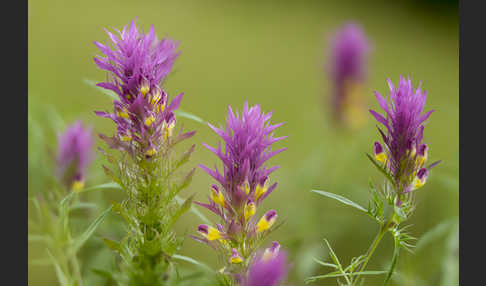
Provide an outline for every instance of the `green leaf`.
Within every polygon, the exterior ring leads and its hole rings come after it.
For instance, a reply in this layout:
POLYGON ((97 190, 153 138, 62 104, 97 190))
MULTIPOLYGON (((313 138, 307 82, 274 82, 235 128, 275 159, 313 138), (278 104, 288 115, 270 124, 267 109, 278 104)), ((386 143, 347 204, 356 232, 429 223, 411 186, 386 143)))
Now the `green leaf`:
POLYGON ((99 206, 98 205, 94 203, 83 202, 80 202, 76 203, 70 207, 70 211, 81 209, 95 209, 99 206))
POLYGON ((184 111, 180 109, 177 110, 173 113, 177 116, 184 117, 195 121, 204 124, 208 123, 207 122, 199 117, 191 113, 184 111))
POLYGON ((395 182, 391 176, 386 169, 385 169, 377 162, 376 161, 372 156, 366 153, 366 155, 369 159, 381 173, 383 173, 385 177, 389 180, 392 185, 395 186, 395 182))
POLYGON ((97 89, 112 99, 117 100, 119 99, 117 94, 113 91, 102 88, 96 85, 97 83, 98 82, 88 79, 83 79, 83 82, 92 87, 97 89))
POLYGON ((185 256, 176 254, 175 253, 172 257, 176 259, 177 259, 192 263, 193 264, 199 266, 207 271, 211 272, 215 272, 215 271, 205 264, 194 259, 190 257, 185 256))
POLYGON ((168 224, 168 227, 171 228, 173 224, 177 221, 182 214, 187 211, 191 208, 193 199, 195 194, 193 194, 182 203, 178 203, 180 204, 180 207, 179 208, 171 218, 168 224))
POLYGON ((329 250, 329 253, 331 257, 334 262, 338 267, 340 270, 342 267, 337 256, 327 240, 328 239, 324 239, 325 242, 329 250))
POLYGON ((321 279, 338 277, 349 276, 353 276, 372 275, 380 275, 385 274, 389 271, 365 271, 353 273, 340 273, 339 271, 335 271, 324 275, 313 276, 305 279, 305 283, 313 282, 317 280, 321 280, 321 279))
MULTIPOLYGON (((195 214, 206 224, 211 224, 211 221, 202 214, 198 209, 193 206, 191 206, 190 209, 191 212, 195 214)), ((184 200, 178 196, 175 196, 176 201, 180 204, 182 204, 184 200)))
POLYGON ((71 250, 71 254, 75 254, 84 244, 91 236, 110 211, 111 213, 112 206, 108 208, 95 219, 90 225, 79 237, 74 240, 71 250))
POLYGON ((342 196, 328 192, 324 191, 316 190, 312 190, 312 192, 331 198, 339 201, 344 204, 351 206, 357 209, 366 213, 368 212, 365 208, 356 203, 355 203, 348 199, 342 196))
POLYGON ((84 189, 79 192, 79 193, 83 193, 89 191, 101 189, 122 189, 120 185, 118 183, 114 182, 109 182, 107 183, 106 183, 90 187, 84 189))
POLYGON ((72 191, 60 201, 60 204, 61 208, 65 206, 72 198, 75 194, 84 193, 90 191, 101 189, 121 189, 120 185, 114 182, 111 182, 103 184, 94 186, 83 189, 77 192, 76 191, 72 191))
POLYGON ((55 269, 56 275, 61 286, 70 286, 70 284, 69 280, 65 274, 62 270, 58 262, 57 261, 47 249, 47 252, 55 269))
POLYGON ((313 260, 317 263, 323 266, 330 267, 337 269, 338 267, 334 264, 324 262, 318 259, 313 257, 313 260))
POLYGON ((105 243, 111 250, 116 251, 120 253, 121 251, 120 243, 113 240, 107 239, 109 238, 105 238, 103 239, 105 243))

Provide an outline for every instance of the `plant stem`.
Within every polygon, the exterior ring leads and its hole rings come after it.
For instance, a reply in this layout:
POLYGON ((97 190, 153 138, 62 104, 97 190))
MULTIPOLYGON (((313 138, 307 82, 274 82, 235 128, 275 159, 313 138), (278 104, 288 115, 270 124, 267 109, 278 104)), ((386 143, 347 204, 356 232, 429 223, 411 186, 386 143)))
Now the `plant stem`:
POLYGON ((79 286, 83 286, 83 280, 81 274, 80 267, 77 258, 76 254, 73 254, 73 255, 70 260, 73 267, 74 273, 76 277, 77 282, 78 281, 77 285, 79 286))
MULTIPOLYGON (((364 270, 381 240, 391 226, 394 220, 396 215, 394 211, 393 213, 387 222, 382 226, 381 226, 380 230, 369 248, 366 253, 366 257, 365 259, 360 265, 357 270, 358 273, 364 270)), ((356 275, 356 276, 352 277, 351 284, 351 285, 356 285, 359 280, 360 276, 356 275)))

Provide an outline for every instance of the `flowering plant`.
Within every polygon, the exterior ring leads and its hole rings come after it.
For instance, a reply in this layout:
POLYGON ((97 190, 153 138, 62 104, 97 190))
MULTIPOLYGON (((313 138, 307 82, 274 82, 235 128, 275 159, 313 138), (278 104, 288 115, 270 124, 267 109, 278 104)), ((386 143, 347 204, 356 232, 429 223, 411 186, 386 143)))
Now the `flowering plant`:
POLYGON ((113 101, 114 113, 96 111, 99 116, 112 119, 118 128, 116 134, 111 137, 100 135, 110 148, 122 151, 121 156, 117 157, 104 151, 109 162, 113 164, 114 171, 103 166, 106 173, 126 193, 126 199, 121 203, 113 203, 114 210, 122 216, 128 228, 126 235, 120 242, 104 239, 108 246, 121 256, 121 272, 111 277, 123 285, 166 285, 175 279, 172 258, 181 245, 183 239, 176 236, 172 228, 178 219, 191 206, 192 196, 180 205, 176 200, 180 191, 190 184, 195 168, 180 177, 179 170, 182 165, 187 162, 194 149, 194 144, 181 157, 175 157, 174 145, 194 135, 195 131, 183 133, 183 127, 175 135, 176 117, 174 112, 178 107, 182 97, 181 93, 169 103, 169 97, 162 87, 161 82, 170 71, 177 55, 175 43, 167 37, 159 41, 155 35, 153 25, 147 35, 139 30, 134 20, 116 35, 107 31, 114 47, 95 42, 95 44, 106 57, 95 57, 96 65, 108 72, 109 81, 97 84, 102 88, 113 91, 118 95, 118 99, 113 101))
POLYGON ((410 79, 401 78, 397 89, 389 79, 390 97, 387 102, 379 93, 375 92, 379 105, 386 114, 380 114, 373 110, 369 112, 385 127, 385 131, 378 127, 384 145, 376 141, 373 145, 374 156, 367 155, 371 162, 386 177, 382 188, 377 191, 370 181, 370 191, 372 195, 372 200, 367 209, 341 196, 327 192, 314 190, 317 193, 340 201, 356 208, 373 218, 380 226, 377 236, 365 254, 353 259, 349 267, 343 267, 327 242, 334 264, 323 263, 336 269, 328 274, 307 278, 308 282, 330 277, 344 278, 344 282, 337 280, 340 284, 356 286, 362 275, 386 274, 385 284, 389 281, 394 271, 398 258, 399 250, 403 248, 410 251, 414 238, 404 231, 410 226, 401 226, 412 214, 415 208, 414 198, 417 190, 424 185, 428 177, 430 169, 439 163, 438 161, 426 166, 428 155, 428 146, 422 142, 424 135, 424 124, 433 111, 429 111, 422 114, 426 99, 426 93, 422 91, 420 87, 414 90, 410 79), (365 271, 366 266, 384 235, 389 232, 393 235, 395 243, 395 249, 389 271, 365 271))
MULTIPOLYGON (((259 246, 268 234, 276 228, 277 211, 269 210, 260 217, 256 216, 257 211, 263 201, 276 187, 278 183, 269 184, 269 176, 278 166, 267 168, 263 165, 268 159, 287 149, 283 148, 271 152, 272 144, 287 137, 273 137, 273 131, 284 123, 270 124, 271 113, 262 113, 259 104, 250 108, 246 102, 241 116, 229 106, 226 121, 226 128, 217 128, 210 124, 209 125, 225 142, 224 152, 220 144, 215 148, 205 144, 208 149, 219 157, 223 164, 223 173, 219 172, 217 168, 213 170, 203 165, 199 166, 217 181, 219 185, 213 184, 210 190, 209 203, 195 202, 219 216, 220 220, 216 227, 205 224, 199 225, 198 230, 201 237, 192 236, 197 240, 207 244, 215 250, 224 266, 220 271, 223 275, 222 285, 261 285, 251 281, 258 281, 264 268, 259 268, 267 265, 267 261, 258 256, 256 252, 259 246)), ((267 250, 277 256, 270 260, 269 273, 271 277, 268 285, 276 285, 283 277, 286 271, 281 269, 285 259, 283 254, 279 254, 279 244, 275 241, 272 248, 267 250)))

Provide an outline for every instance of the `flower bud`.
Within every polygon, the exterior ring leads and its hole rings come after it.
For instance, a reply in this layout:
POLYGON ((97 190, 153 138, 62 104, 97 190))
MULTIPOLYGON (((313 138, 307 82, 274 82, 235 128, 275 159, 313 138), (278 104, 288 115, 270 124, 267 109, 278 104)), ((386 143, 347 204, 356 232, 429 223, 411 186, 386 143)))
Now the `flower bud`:
POLYGON ((428 153, 428 147, 426 144, 422 144, 419 148, 416 161, 417 163, 417 165, 421 166, 427 161, 428 153))
POLYGON ((232 251, 232 257, 230 258, 230 262, 233 264, 237 264, 242 262, 243 260, 241 256, 239 254, 235 248, 233 248, 232 251))
POLYGON ((385 163, 387 159, 386 153, 384 151, 383 147, 380 143, 375 141, 374 144, 374 149, 375 159, 380 162, 383 163, 385 163))
POLYGON ((250 200, 245 204, 244 212, 244 216, 245 220, 246 221, 256 213, 256 206, 254 202, 250 200))
POLYGON ((269 210, 258 222, 256 226, 257 228, 256 232, 257 231, 259 233, 269 229, 274 223, 276 221, 277 215, 276 211, 274 210, 269 210))
POLYGON ((428 177, 428 170, 425 168, 421 168, 417 173, 416 177, 414 179, 413 184, 413 188, 416 189, 420 188, 421 187, 425 184, 428 177))
POLYGON ((217 229, 213 227, 203 224, 202 224, 198 226, 198 232, 210 241, 223 238, 221 232, 217 229))
POLYGON ((226 206, 225 205, 225 199, 222 193, 222 191, 221 193, 216 185, 212 185, 211 190, 211 194, 210 196, 211 200, 222 207, 226 206))

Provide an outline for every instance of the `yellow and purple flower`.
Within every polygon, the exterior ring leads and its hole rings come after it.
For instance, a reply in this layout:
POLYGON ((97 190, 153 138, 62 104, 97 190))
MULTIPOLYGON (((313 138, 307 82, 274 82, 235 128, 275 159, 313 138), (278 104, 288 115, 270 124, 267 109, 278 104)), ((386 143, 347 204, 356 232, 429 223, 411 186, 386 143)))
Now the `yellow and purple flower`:
MULTIPOLYGON (((173 111, 177 109, 182 97, 182 92, 169 103, 168 94, 159 86, 172 68, 174 61, 180 53, 176 52, 177 44, 168 37, 158 41, 153 25, 146 35, 138 29, 136 22, 132 21, 129 25, 125 26, 122 31, 116 30, 119 35, 106 31, 112 42, 113 47, 96 42, 94 43, 105 56, 93 58, 100 69, 108 71, 108 81, 97 84, 98 86, 115 92, 120 100, 114 100, 114 113, 97 111, 96 114, 102 117, 111 118, 117 125, 117 134, 112 137, 101 136, 108 144, 112 148, 123 150, 133 155, 141 155, 149 158, 157 154, 162 143, 171 137, 176 121, 173 111)), ((185 138, 189 137, 194 133, 186 133, 185 138)))
POLYGON ((76 121, 73 125, 69 126, 63 134, 58 135, 58 149, 57 156, 58 176, 66 187, 68 189, 78 190, 83 189, 86 170, 93 157, 93 152, 92 148, 94 141, 92 135, 92 129, 83 127, 82 121, 76 121))
POLYGON ((420 86, 414 90, 410 79, 406 80, 404 77, 400 77, 400 82, 398 88, 395 88, 391 80, 387 79, 390 90, 390 97, 388 101, 376 91, 375 92, 379 105, 383 110, 385 114, 380 114, 373 110, 370 110, 371 114, 386 128, 385 131, 378 128, 386 148, 383 148, 377 141, 374 144, 375 159, 383 164, 393 177, 399 193, 407 193, 423 185, 428 175, 428 170, 423 166, 427 160, 428 146, 422 143, 424 132, 424 126, 425 122, 433 111, 423 112, 426 100, 426 92, 421 90, 420 86))
POLYGON ((362 118, 363 109, 363 86, 365 82, 368 68, 367 65, 370 46, 369 42, 361 27, 357 24, 353 23, 347 23, 338 29, 330 39, 330 49, 328 70, 333 90, 331 100, 334 116, 337 122, 347 122, 351 125, 357 126, 362 118))
POLYGON ((219 144, 214 148, 206 144, 202 144, 218 156, 224 165, 221 174, 217 168, 213 170, 205 166, 199 166, 216 180, 220 186, 212 185, 209 197, 209 203, 195 202, 195 203, 208 209, 220 217, 223 224, 218 224, 216 228, 205 225, 200 225, 197 230, 202 237, 192 237, 197 240, 208 244, 215 249, 223 256, 228 256, 229 264, 224 267, 224 272, 240 286, 249 264, 240 262, 247 261, 256 254, 256 248, 270 231, 277 218, 277 212, 273 210, 268 211, 256 222, 255 215, 260 204, 275 188, 277 183, 269 184, 268 177, 278 166, 267 168, 264 164, 269 158, 287 149, 285 148, 271 151, 272 144, 287 137, 273 137, 273 131, 284 123, 272 124, 270 120, 272 113, 263 113, 258 105, 251 107, 245 102, 243 111, 241 115, 233 112, 232 108, 228 106, 228 114, 225 128, 218 128, 208 124, 224 141, 224 148, 219 144))

